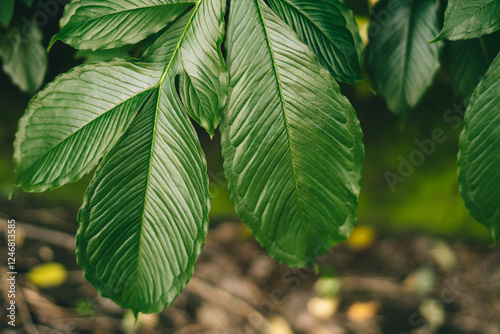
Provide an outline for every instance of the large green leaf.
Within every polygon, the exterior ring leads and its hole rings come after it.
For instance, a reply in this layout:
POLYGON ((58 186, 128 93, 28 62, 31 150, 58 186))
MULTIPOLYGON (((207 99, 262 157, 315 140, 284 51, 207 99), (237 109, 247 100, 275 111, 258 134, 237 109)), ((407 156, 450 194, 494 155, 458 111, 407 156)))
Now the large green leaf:
MULTIPOLYGON (((156 62, 156 54, 166 54, 170 56, 158 86, 154 88, 126 133, 105 157, 99 166, 86 194, 79 216, 80 227, 77 236, 77 258, 84 271, 86 278, 106 297, 110 298, 120 305, 136 312, 152 313, 161 311, 180 293, 194 272, 195 261, 201 250, 208 227, 208 215, 210 204, 205 158, 187 111, 178 91, 179 77, 183 75, 192 78, 186 69, 188 63, 202 73, 208 67, 214 70, 223 66, 210 63, 222 59, 210 57, 219 53, 207 51, 220 49, 226 0, 205 0, 198 3, 179 31, 175 26, 168 30, 177 31, 164 36, 147 51, 144 61, 156 62), (197 47, 208 52, 190 53, 191 47, 197 47), (199 39, 199 35, 211 36, 213 39, 199 39)), ((202 96, 203 90, 198 90, 196 79, 190 79, 194 95, 202 96)), ((210 86, 213 82, 199 77, 200 83, 210 86)), ((222 92, 216 91, 211 94, 222 96, 222 92)), ((225 74, 219 74, 216 78, 225 78, 225 74)), ((224 84, 214 82, 218 88, 224 84)), ((223 102, 219 102, 214 104, 218 108, 223 102)))
POLYGON ((490 228, 496 242, 500 236, 500 93, 500 53, 496 57, 472 95, 466 112, 460 139, 460 147, 458 159, 459 183, 461 194, 470 213, 475 219, 490 228))
POLYGON ((0 57, 3 63, 3 70, 8 74, 11 79, 22 91, 32 93, 36 91, 43 83, 48 64, 47 53, 42 43, 43 37, 41 30, 35 24, 31 24, 29 38, 25 38, 19 33, 10 32, 5 36, 0 36, 0 57))
POLYGON ((4 26, 4 27, 8 27, 12 18, 14 12, 14 8, 15 0, 1 0, 0 3, 0 24, 4 26))
POLYGON ((109 151, 120 135, 121 136, 137 113, 140 106, 161 77, 161 71, 145 68, 139 64, 116 60, 77 67, 71 71, 58 77, 31 101, 25 115, 21 118, 16 136, 14 157, 18 179, 17 185, 28 191, 45 191, 77 180, 92 170, 104 154, 109 151))
POLYGON ((150 35, 159 31, 188 8, 197 2, 193 0, 141 0, 137 1, 119 0, 72 0, 65 8, 64 14, 60 22, 61 28, 60 32, 53 37, 49 47, 53 45, 58 39, 78 49, 89 49, 93 50, 115 48, 128 44, 135 44, 150 35))
POLYGON ((213 2, 213 8, 207 9, 208 5, 197 7, 198 17, 209 18, 216 14, 211 26, 202 33, 214 37, 203 44, 204 53, 194 53, 190 47, 195 44, 193 35, 205 26, 187 15, 170 27, 147 52, 142 60, 115 60, 80 66, 59 77, 32 100, 19 124, 19 129, 16 135, 14 159, 17 167, 18 181, 17 185, 28 191, 45 191, 77 180, 92 170, 98 162, 112 147, 128 127, 152 89, 157 86, 174 54, 181 52, 183 70, 179 75, 187 72, 199 98, 185 101, 194 109, 202 111, 196 119, 212 133, 220 119, 220 112, 224 104, 227 81, 227 75, 223 61, 218 55, 223 34, 221 13, 216 13, 222 8, 213 2), (219 108, 208 109, 202 103, 211 103, 219 108))
POLYGON ((94 285, 104 297, 110 298, 119 305, 137 312, 151 313, 161 311, 180 293, 194 272, 195 261, 201 250, 208 227, 209 196, 205 160, 194 129, 175 92, 175 77, 169 74, 160 88, 155 90, 124 137, 103 160, 87 192, 79 217, 80 226, 77 236, 77 259, 90 283, 94 285))
POLYGON ((228 102, 221 125, 224 166, 232 199, 240 216, 254 233, 257 239, 275 259, 292 266, 304 266, 311 263, 334 244, 347 238, 354 223, 363 154, 362 133, 353 109, 328 71, 321 66, 318 59, 290 28, 273 13, 262 0, 240 0, 231 2, 226 43, 230 83, 228 102))
POLYGON ((500 51, 500 32, 474 39, 454 41, 449 44, 446 54, 446 69, 455 94, 459 97, 464 99, 470 96, 491 63, 496 54, 500 51))
POLYGON ((351 83, 362 79, 361 68, 363 57, 363 47, 359 31, 352 12, 344 3, 338 0, 269 0, 270 5, 280 17, 298 33, 301 38, 315 53, 319 58, 322 64, 327 67, 337 80, 351 83))
POLYGON ((496 0, 449 0, 445 13, 444 27, 434 41, 445 39, 455 40, 477 38, 483 35, 492 33, 500 28, 500 1, 496 0))
POLYGON ((401 117, 405 117, 407 111, 416 105, 421 99, 431 84, 440 66, 439 57, 443 43, 430 44, 428 43, 439 30, 439 0, 382 0, 375 6, 370 25, 370 39, 367 51, 367 61, 377 93, 384 98, 390 110, 401 117), (385 17, 386 14, 389 18, 380 23, 380 17, 385 17))

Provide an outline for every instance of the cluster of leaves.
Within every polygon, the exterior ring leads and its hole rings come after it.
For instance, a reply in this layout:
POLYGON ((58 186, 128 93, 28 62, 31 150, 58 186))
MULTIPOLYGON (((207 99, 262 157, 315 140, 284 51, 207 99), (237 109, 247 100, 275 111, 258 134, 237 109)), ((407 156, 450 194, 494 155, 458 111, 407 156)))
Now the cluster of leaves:
POLYGON ((500 237, 500 71, 500 31, 500 2, 495 0, 477 0, 471 1, 449 0, 444 15, 444 25, 440 23, 441 8, 439 0, 382 0, 375 7, 372 13, 369 31, 370 40, 367 50, 367 63, 377 92, 386 102, 389 109, 402 118, 422 99, 441 66, 441 58, 444 58, 444 66, 456 96, 468 103, 460 139, 458 161, 460 190, 470 214, 477 220, 489 227, 495 240, 500 237), (444 57, 440 57, 442 49, 446 49, 444 57))
MULTIPOLYGON (((363 46, 353 14, 340 0, 100 0, 73 0, 65 8, 60 31, 50 42, 62 41, 80 50, 117 50, 153 37, 154 41, 139 58, 120 58, 81 65, 58 77, 33 98, 20 122, 15 144, 15 161, 19 187, 32 192, 46 191, 77 180, 97 167, 78 216, 77 259, 87 278, 103 295, 136 312, 158 312, 171 302, 182 290, 192 275, 207 233, 210 202, 205 160, 191 118, 211 135, 220 128, 225 171, 231 196, 239 214, 271 256, 288 265, 301 267, 312 263, 333 245, 347 238, 354 225, 363 157, 362 131, 351 104, 341 93, 336 80, 351 83, 362 79, 363 46)), ((439 32, 439 3, 433 0, 392 0, 380 2, 373 15, 387 9, 386 20, 372 36, 367 56, 377 91, 387 100, 390 109, 401 114, 418 102, 438 68, 442 43, 428 44, 439 32)), ((478 90, 488 91, 487 73, 471 99, 471 108, 477 108, 478 90)), ((452 36, 454 30, 448 14, 441 38, 452 36)), ((483 143, 471 138, 470 150, 483 143)))
POLYGON ((119 48, 154 35, 159 36, 139 59, 125 58, 82 65, 58 77, 33 99, 20 123, 15 143, 15 159, 19 186, 28 191, 46 191, 77 180, 98 165, 78 216, 77 258, 87 278, 103 295, 136 312, 158 312, 179 294, 191 276, 207 232, 210 201, 205 159, 190 117, 212 135, 220 123, 225 170, 232 198, 240 215, 273 258, 293 266, 306 266, 336 243, 347 238, 354 224, 363 155, 362 134, 352 106, 342 94, 334 78, 350 82, 361 79, 362 44, 353 14, 344 4, 335 0, 316 1, 248 0, 231 1, 228 9, 226 0, 145 0, 132 2, 123 0, 74 0, 66 6, 59 31, 50 44, 60 39, 78 49, 103 50, 119 48))
MULTIPOLYGON (((48 64, 47 53, 43 44, 43 35, 41 30, 37 23, 26 17, 14 19, 15 4, 16 0, 2 0, 0 3, 0 58, 4 72, 11 78, 12 82, 24 92, 33 93, 39 89, 43 82, 47 69, 48 64)), ((33 0, 20 0, 22 6, 33 7, 33 0)))
POLYGON ((370 42, 367 48, 367 63, 377 92, 386 102, 389 109, 395 114, 404 119, 410 109, 416 106, 433 82, 434 78, 441 66, 441 58, 455 93, 459 98, 467 100, 490 64, 500 50, 500 33, 493 33, 500 28, 500 2, 492 0, 468 1, 450 0, 445 12, 444 28, 440 19, 442 11, 439 0, 381 0, 372 11, 369 33, 370 42), (441 57, 443 49, 445 54, 441 57))

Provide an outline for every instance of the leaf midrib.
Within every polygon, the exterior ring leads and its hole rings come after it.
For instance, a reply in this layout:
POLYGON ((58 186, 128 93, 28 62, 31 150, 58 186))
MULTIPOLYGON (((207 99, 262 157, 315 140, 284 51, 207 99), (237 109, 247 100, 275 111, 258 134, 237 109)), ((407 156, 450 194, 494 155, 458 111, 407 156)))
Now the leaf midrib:
MULTIPOLYGON (((33 162, 30 166, 23 170, 22 173, 25 173, 31 169, 48 155, 79 133, 86 129, 90 126, 106 116, 114 110, 125 104, 131 100, 148 91, 152 89, 151 87, 143 90, 139 92, 135 95, 127 99, 122 101, 116 105, 112 108, 105 111, 80 128, 63 139, 53 146, 42 155, 33 162)), ((18 171, 19 174, 21 171, 18 171)), ((66 176, 66 174, 62 176, 66 176)))
POLYGON ((291 158, 295 189, 296 189, 297 197, 302 217, 304 221, 307 221, 304 211, 303 206, 298 187, 298 182, 296 170, 292 145, 289 131, 288 127, 289 127, 286 114, 285 107, 286 103, 284 99, 284 95, 282 90, 282 86, 277 69, 273 49, 271 45, 269 36, 263 15, 259 0, 254 0, 256 4, 259 11, 259 17, 262 24, 265 35, 266 43, 268 47, 272 62, 272 67, 275 74, 276 81, 278 88, 281 102, 283 119, 287 135, 287 139, 291 158))
MULTIPOLYGON (((141 251, 143 239, 143 230, 145 219, 145 204, 147 200, 149 189, 151 173, 153 154, 157 129, 157 122, 161 91, 161 87, 165 79, 167 74, 171 68, 181 47, 186 35, 199 8, 200 4, 203 0, 199 0, 196 5, 177 44, 159 82, 154 89, 158 89, 158 95, 155 110, 154 122, 152 134, 151 145, 146 182, 146 188, 144 194, 144 198, 141 219, 141 226, 137 256, 137 267, 136 272, 139 272, 141 267, 141 251)), ((137 284, 139 276, 135 275, 134 280, 134 284, 137 284)))

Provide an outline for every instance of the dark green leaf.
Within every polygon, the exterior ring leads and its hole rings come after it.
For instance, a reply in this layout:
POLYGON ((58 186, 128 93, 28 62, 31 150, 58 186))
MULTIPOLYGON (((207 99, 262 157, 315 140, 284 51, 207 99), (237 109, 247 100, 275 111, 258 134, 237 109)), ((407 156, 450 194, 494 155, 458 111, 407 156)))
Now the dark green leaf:
POLYGON ((496 57, 472 95, 466 112, 460 139, 460 149, 458 158, 459 178, 460 191, 465 202, 467 208, 472 216, 490 229, 494 239, 498 241, 500 233, 500 96, 500 53, 496 57))
POLYGON ((376 5, 372 14, 369 31, 370 39, 367 51, 367 61, 377 93, 384 98, 389 109, 404 119, 408 110, 415 106, 421 99, 432 83, 435 75, 440 67, 439 56, 443 43, 429 44, 428 42, 437 32, 439 28, 439 0, 383 0, 376 5), (381 16, 388 19, 381 20, 381 16))
POLYGON ((134 44, 159 31, 196 2, 192 0, 142 0, 138 1, 118 0, 109 0, 105 1, 99 0, 73 0, 65 7, 65 11, 60 22, 61 28, 60 32, 53 37, 49 47, 53 45, 58 39, 78 49, 92 49, 90 50, 116 48, 128 44, 134 44))
POLYGON ((459 97, 464 99, 470 96, 491 63, 496 54, 500 51, 500 33, 484 36, 478 39, 462 40, 454 42, 450 42, 447 52, 447 61, 446 68, 455 94, 459 97))
POLYGON ((444 27, 434 41, 438 41, 444 39, 456 40, 477 38, 483 35, 492 33, 500 28, 500 1, 496 0, 449 0, 445 13, 444 27))
POLYGON ((29 29, 29 37, 26 37, 19 33, 9 32, 6 36, 0 37, 0 57, 3 63, 3 70, 8 74, 11 79, 22 91, 32 93, 36 91, 43 83, 48 64, 47 53, 42 43, 43 37, 41 30, 34 24, 30 24, 29 29))
POLYGON ((14 12, 14 8, 15 0, 1 0, 0 3, 0 24, 4 26, 4 27, 8 27, 12 18, 14 12))
POLYGON ((275 259, 292 266, 304 266, 311 263, 333 245, 347 238, 354 224, 363 155, 362 134, 353 109, 328 71, 321 66, 318 60, 306 45, 302 43, 286 24, 278 18, 262 0, 240 0, 231 2, 227 40, 227 61, 230 74, 228 105, 224 112, 221 127, 224 166, 232 199, 240 216, 255 234, 257 239, 275 259))
POLYGON ((319 58, 323 65, 327 67, 337 80, 351 83, 362 79, 361 66, 363 59, 363 47, 356 22, 352 13, 343 2, 336 0, 318 0, 314 1, 304 0, 269 0, 270 5, 280 17, 298 33, 301 38, 315 53, 319 58))

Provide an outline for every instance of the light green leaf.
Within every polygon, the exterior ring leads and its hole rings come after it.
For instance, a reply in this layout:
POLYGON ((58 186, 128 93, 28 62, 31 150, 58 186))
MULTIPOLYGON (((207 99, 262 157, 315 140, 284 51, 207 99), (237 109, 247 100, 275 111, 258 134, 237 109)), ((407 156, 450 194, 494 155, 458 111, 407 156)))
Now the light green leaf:
POLYGON ((460 139, 458 162, 459 188, 467 208, 472 217, 489 228, 495 241, 499 241, 500 233, 500 93, 500 53, 496 57, 472 95, 466 112, 460 139))
POLYGON ((1 0, 0 3, 0 24, 4 26, 6 28, 8 27, 12 18, 14 11, 15 0, 1 0))
POLYGON ((363 155, 362 133, 353 109, 328 71, 322 67, 310 49, 300 41, 290 28, 273 13, 262 0, 240 0, 231 2, 226 43, 230 83, 228 102, 221 125, 224 166, 232 199, 240 216, 254 233, 257 239, 275 259, 292 266, 307 266, 336 243, 347 238, 354 224, 363 155))
POLYGON ((118 0, 73 0, 65 7, 65 11, 60 22, 61 30, 50 41, 49 49, 58 39, 78 49, 92 49, 90 50, 116 48, 128 44, 134 44, 159 31, 185 11, 196 2, 192 0, 142 0, 138 1, 118 0))
POLYGON ((446 53, 446 70, 449 76, 454 93, 459 97, 463 99, 470 97, 470 96, 491 63, 496 54, 500 51, 500 33, 485 36, 475 39, 454 41, 450 43, 446 53))
POLYGON ((369 31, 370 39, 367 50, 367 61, 377 93, 385 100, 389 109, 403 119, 408 111, 418 103, 432 83, 434 77, 440 66, 439 58, 443 43, 429 44, 428 42, 437 32, 439 28, 439 0, 382 0, 376 5, 372 14, 369 31), (383 13, 390 13, 387 20, 380 22, 383 13))
POLYGON ((33 93, 42 85, 46 72, 48 64, 47 53, 42 43, 43 37, 41 30, 34 24, 29 25, 29 37, 25 37, 19 33, 10 32, 5 36, 0 36, 0 58, 2 59, 3 69, 9 76, 14 83, 24 92, 33 93))
POLYGON ((37 192, 53 189, 67 183, 74 182, 92 170, 104 154, 109 151, 116 141, 125 131, 152 88, 157 84, 162 72, 145 68, 139 64, 122 61, 112 61, 80 66, 58 77, 31 101, 25 115, 21 118, 16 136, 14 157, 18 179, 17 185, 28 191, 37 192))
POLYGON ((445 39, 454 40, 478 38, 485 34, 489 34, 500 29, 500 1, 496 0, 449 0, 445 13, 444 26, 442 30, 434 40, 437 41, 445 39))
POLYGON ((359 31, 352 12, 343 2, 336 0, 318 0, 314 1, 304 0, 269 0, 270 5, 279 16, 298 33, 301 38, 317 55, 323 65, 328 68, 336 79, 340 81, 351 83, 362 79, 361 68, 363 60, 363 47, 359 31))
MULTIPOLYGON (((187 61, 199 65, 197 75, 202 76, 197 94, 211 101, 219 97, 225 101, 227 73, 217 73, 218 69, 226 69, 223 63, 212 64, 210 54, 183 52, 184 44, 190 44, 200 29, 214 30, 222 34, 220 27, 224 14, 215 1, 210 8, 204 0, 191 15, 186 15, 166 31, 150 48, 142 60, 115 60, 80 66, 59 77, 32 100, 19 124, 19 129, 16 135, 14 159, 17 167, 18 185, 26 190, 35 192, 49 190, 77 180, 92 170, 126 130, 149 94, 159 83, 174 56, 180 52, 182 56, 182 62, 178 62, 183 70, 187 61), (214 21, 211 26, 204 26, 198 21, 209 18, 214 21), (202 78, 211 78, 209 82, 203 82, 202 78), (217 82, 215 78, 221 78, 221 82, 217 82), (212 87, 209 93, 206 87, 212 87)), ((208 123, 213 129, 217 125, 221 109, 206 111, 206 117, 213 121, 210 123, 203 118, 203 124, 208 123)), ((223 39, 219 35, 212 46, 214 50, 218 48, 216 41, 223 39)), ((182 75, 185 71, 179 71, 178 75, 182 75)), ((216 102, 217 106, 224 102, 216 102)))

